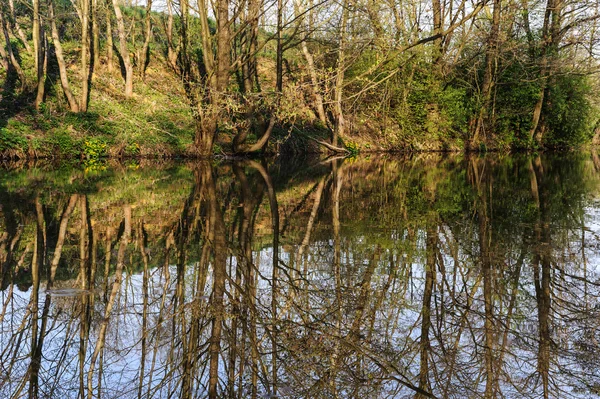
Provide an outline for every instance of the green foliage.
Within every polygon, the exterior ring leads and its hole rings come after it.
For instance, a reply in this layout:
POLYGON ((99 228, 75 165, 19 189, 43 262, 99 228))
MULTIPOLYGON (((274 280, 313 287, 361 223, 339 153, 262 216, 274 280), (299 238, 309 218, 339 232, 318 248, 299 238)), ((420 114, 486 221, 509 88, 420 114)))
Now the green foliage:
POLYGON ((63 156, 68 157, 74 157, 78 156, 81 152, 81 143, 74 139, 68 131, 63 129, 57 129, 52 132, 46 140, 47 144, 53 149, 53 153, 57 153, 63 156))
POLYGON ((127 144, 125 148, 125 154, 128 156, 136 156, 140 154, 140 146, 137 144, 139 143, 129 143, 131 144, 127 144))
POLYGON ((89 158, 84 161, 84 172, 86 176, 93 175, 101 175, 107 170, 107 166, 105 160, 100 159, 96 158, 89 158))
POLYGON ((410 137, 415 137, 422 140, 423 131, 427 133, 429 138, 445 140, 452 139, 462 139, 466 134, 473 107, 472 102, 466 88, 451 84, 444 85, 442 80, 427 65, 415 65, 417 69, 412 78, 403 90, 409 93, 401 95, 407 99, 404 103, 399 99, 400 106, 396 107, 396 119, 402 131, 410 137))
POLYGON ((88 112, 84 113, 68 113, 64 119, 64 123, 72 125, 75 130, 83 132, 87 135, 90 134, 101 134, 114 135, 115 133, 111 124, 102 122, 100 114, 97 112, 88 112))
POLYGON ((565 74, 554 77, 550 85, 548 106, 543 110, 547 123, 549 131, 545 139, 545 144, 555 147, 563 147, 582 144, 591 138, 593 134, 592 117, 592 107, 589 100, 591 89, 588 76, 565 74))
POLYGON ((108 143, 102 138, 88 138, 83 143, 83 153, 84 157, 88 160, 96 160, 107 155, 108 143))
POLYGON ((351 156, 355 156, 359 154, 360 150, 359 146, 356 142, 352 141, 346 141, 345 143, 345 147, 349 152, 351 156))
POLYGON ((27 139, 18 131, 14 130, 10 130, 6 128, 0 128, 0 151, 11 150, 23 150, 27 149, 28 143, 27 139))
POLYGON ((448 124, 452 131, 458 133, 462 136, 466 135, 468 132, 468 126, 469 120, 472 116, 473 112, 473 104, 472 98, 464 87, 460 87, 449 85, 441 91, 439 98, 440 104, 444 116, 448 124))
POLYGON ((509 146, 522 148, 531 146, 529 139, 529 132, 532 128, 533 110, 540 94, 540 82, 536 77, 539 71, 534 69, 527 69, 518 59, 506 60, 506 62, 495 86, 495 132, 499 140, 509 146))

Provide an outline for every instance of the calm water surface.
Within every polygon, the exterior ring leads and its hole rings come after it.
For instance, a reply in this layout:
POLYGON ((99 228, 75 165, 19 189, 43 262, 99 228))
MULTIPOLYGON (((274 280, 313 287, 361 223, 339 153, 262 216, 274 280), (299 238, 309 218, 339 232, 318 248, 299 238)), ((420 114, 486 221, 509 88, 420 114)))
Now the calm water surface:
POLYGON ((225 161, 154 165, 96 163, 85 166, 7 164, 0 172, 0 398, 591 398, 600 397, 600 159, 595 153, 579 155, 456 157, 431 156, 314 160, 292 165, 265 161, 225 161))

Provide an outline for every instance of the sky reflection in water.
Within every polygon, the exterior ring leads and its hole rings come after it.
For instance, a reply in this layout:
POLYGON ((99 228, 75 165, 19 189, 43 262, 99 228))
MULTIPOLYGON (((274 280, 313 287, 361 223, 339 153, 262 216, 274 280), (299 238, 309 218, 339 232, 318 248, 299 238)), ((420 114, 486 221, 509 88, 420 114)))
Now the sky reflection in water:
POLYGON ((600 256, 600 158, 595 154, 571 155, 459 157, 419 156, 408 159, 385 157, 317 161, 293 166, 270 162, 214 163, 200 162, 154 166, 117 164, 95 169, 9 166, 0 173, 0 397, 127 398, 209 397, 246 398, 501 398, 600 397, 600 256))

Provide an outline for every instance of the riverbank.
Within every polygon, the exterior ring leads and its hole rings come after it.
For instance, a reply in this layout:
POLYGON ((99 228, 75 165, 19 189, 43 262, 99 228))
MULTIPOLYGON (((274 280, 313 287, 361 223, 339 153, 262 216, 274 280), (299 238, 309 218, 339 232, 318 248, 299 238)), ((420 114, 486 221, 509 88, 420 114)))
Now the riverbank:
MULTIPOLYGON (((47 98, 38 111, 33 107, 31 91, 17 93, 4 88, 0 93, 0 160, 32 159, 88 159, 111 158, 120 159, 133 157, 161 159, 196 157, 194 142, 195 124, 181 83, 176 75, 163 60, 156 57, 146 71, 145 79, 135 79, 133 97, 127 99, 123 93, 123 81, 118 71, 111 72, 102 64, 93 79, 88 113, 68 112, 58 81, 46 88, 47 98)), ((426 124, 421 131, 403 129, 395 120, 382 115, 347 114, 347 134, 340 137, 340 147, 349 154, 379 152, 459 152, 465 150, 464 134, 456 133, 452 134, 433 123, 426 124)), ((321 144, 330 141, 330 132, 319 120, 304 96, 291 93, 298 88, 291 87, 283 97, 294 100, 282 105, 277 114, 275 128, 263 153, 270 154, 298 155, 330 151, 321 144)), ((527 148, 527 143, 503 140, 495 136, 481 142, 470 150, 475 152, 496 151, 506 152, 516 148, 527 148)), ((232 143, 237 127, 229 126, 225 121, 222 125, 213 151, 214 155, 234 155, 232 143)), ((74 50, 71 54, 73 70, 78 53, 74 50)), ((248 142, 258 139, 250 133, 248 142)), ((436 116, 430 112, 429 119, 435 120, 436 116)), ((6 78, 1 71, 0 79, 6 78)))
MULTIPOLYGON (((93 77, 88 113, 70 113, 58 79, 47 83, 45 100, 38 111, 33 105, 34 93, 30 90, 19 91, 9 88, 5 71, 0 71, 0 77, 5 83, 0 91, 0 160, 47 159, 147 158, 195 158, 194 137, 195 125, 183 87, 177 75, 160 55, 154 54, 143 79, 135 78, 132 98, 125 98, 123 91, 123 79, 118 70, 110 72, 101 56, 101 62, 93 77)), ((432 127, 419 134, 403 132, 396 122, 387 117, 374 117, 358 114, 347 114, 347 134, 340 137, 340 146, 350 154, 370 152, 457 151, 464 150, 464 143, 460 138, 445 134, 432 127)), ((275 128, 263 153, 297 155, 330 151, 321 143, 330 141, 330 131, 319 120, 300 86, 296 87, 293 82, 287 82, 289 87, 283 94, 286 100, 277 111, 275 128)), ((214 155, 230 155, 234 154, 232 141, 239 126, 231 126, 226 122, 221 124, 220 131, 213 151, 214 155)), ((79 49, 69 46, 67 50, 67 60, 77 83, 79 49)), ((268 66, 260 73, 268 80, 275 80, 268 68, 271 62, 265 58, 262 63, 268 66)), ((78 97, 78 85, 73 84, 73 94, 78 97)), ((248 142, 258 139, 250 132, 248 142)))

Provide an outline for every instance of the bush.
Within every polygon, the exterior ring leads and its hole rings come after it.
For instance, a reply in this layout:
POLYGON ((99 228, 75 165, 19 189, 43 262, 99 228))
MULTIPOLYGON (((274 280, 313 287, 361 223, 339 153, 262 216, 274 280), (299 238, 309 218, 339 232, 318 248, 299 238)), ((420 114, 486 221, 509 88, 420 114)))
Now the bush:
POLYGON ((560 75, 555 77, 551 83, 547 101, 543 111, 549 131, 545 137, 545 144, 550 146, 563 147, 582 144, 591 139, 593 132, 592 109, 589 99, 591 88, 588 77, 580 75, 560 75))
POLYGON ((498 140, 509 146, 522 148, 530 146, 529 135, 532 125, 534 107, 539 98, 540 88, 539 81, 536 77, 539 71, 525 68, 522 62, 516 59, 509 59, 503 67, 495 87, 495 131, 498 140))

